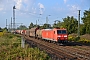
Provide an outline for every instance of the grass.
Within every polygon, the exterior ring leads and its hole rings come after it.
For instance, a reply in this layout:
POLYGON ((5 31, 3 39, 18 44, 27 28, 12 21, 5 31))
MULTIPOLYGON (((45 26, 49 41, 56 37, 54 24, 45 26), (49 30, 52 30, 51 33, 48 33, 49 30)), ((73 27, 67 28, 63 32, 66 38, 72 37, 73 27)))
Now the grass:
POLYGON ((51 59, 45 52, 41 51, 37 48, 30 48, 26 43, 25 48, 21 48, 21 37, 8 33, 5 33, 4 35, 0 37, 0 60, 51 60, 51 59))
POLYGON ((3 36, 3 32, 0 32, 0 37, 3 36))

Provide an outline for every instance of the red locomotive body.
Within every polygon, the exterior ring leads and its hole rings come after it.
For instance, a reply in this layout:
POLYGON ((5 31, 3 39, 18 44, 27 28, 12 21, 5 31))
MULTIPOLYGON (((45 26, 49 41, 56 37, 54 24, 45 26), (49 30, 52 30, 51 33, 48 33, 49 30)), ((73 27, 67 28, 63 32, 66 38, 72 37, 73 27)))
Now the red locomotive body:
POLYGON ((56 28, 52 29, 43 29, 42 32, 42 38, 48 40, 54 41, 57 42, 67 42, 68 38, 67 30, 65 29, 59 29, 56 28))

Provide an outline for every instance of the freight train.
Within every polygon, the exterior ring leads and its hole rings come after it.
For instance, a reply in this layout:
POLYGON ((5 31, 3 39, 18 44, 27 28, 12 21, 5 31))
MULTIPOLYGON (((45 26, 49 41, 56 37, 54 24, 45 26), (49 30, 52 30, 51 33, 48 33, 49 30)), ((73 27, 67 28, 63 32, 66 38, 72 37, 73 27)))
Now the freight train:
POLYGON ((60 43, 61 42, 68 42, 68 37, 67 30, 64 28, 60 28, 46 29, 41 29, 37 27, 33 27, 35 28, 32 28, 28 30, 16 30, 15 32, 19 34, 23 34, 23 35, 36 38, 41 39, 42 39, 46 40, 60 43))

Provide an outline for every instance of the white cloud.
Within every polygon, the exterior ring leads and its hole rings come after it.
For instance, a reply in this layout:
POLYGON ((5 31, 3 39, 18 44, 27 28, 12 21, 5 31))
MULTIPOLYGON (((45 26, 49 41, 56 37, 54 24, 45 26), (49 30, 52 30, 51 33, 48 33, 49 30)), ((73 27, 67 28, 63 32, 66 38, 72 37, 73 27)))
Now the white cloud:
POLYGON ((15 0, 15 4, 17 5, 15 5, 17 10, 18 10, 19 14, 20 12, 22 16, 24 14, 29 14, 29 12, 36 13, 36 7, 34 7, 35 1, 36 0, 15 0), (32 7, 33 7, 33 8, 32 9, 32 7))
POLYGON ((64 0, 64 3, 68 2, 66 1, 68 0, 64 0))
POLYGON ((4 10, 2 9, 4 8, 0 8, 0 11, 4 10))
POLYGON ((0 1, 0 11, 3 11, 4 10, 4 6, 2 2, 4 1, 0 1))
POLYGON ((38 3, 39 7, 39 8, 44 9, 44 5, 40 3, 38 3))
POLYGON ((36 8, 32 7, 33 13, 36 13, 36 8))
POLYGON ((40 3, 38 3, 39 8, 40 10, 40 14, 43 14, 43 12, 45 9, 44 5, 40 3))
POLYGON ((11 4, 12 0, 11 1, 7 0, 1 0, 0 3, 0 11, 4 12, 10 10, 11 8, 11 4))
POLYGON ((22 6, 22 0, 14 0, 16 3, 16 8, 20 10, 22 6))
POLYGON ((4 5, 0 4, 0 11, 4 10, 3 6, 4 5))
POLYGON ((75 5, 71 5, 70 11, 71 10, 78 10, 79 8, 79 7, 75 5))
POLYGON ((35 1, 36 0, 1 0, 0 3, 0 11, 2 7, 4 10, 9 10, 10 11, 15 4, 16 9, 19 10, 30 10, 31 7, 35 1))
POLYGON ((78 14, 78 10, 81 8, 77 5, 67 5, 67 8, 69 8, 69 13, 67 14, 71 16, 72 15, 73 16, 78 14))

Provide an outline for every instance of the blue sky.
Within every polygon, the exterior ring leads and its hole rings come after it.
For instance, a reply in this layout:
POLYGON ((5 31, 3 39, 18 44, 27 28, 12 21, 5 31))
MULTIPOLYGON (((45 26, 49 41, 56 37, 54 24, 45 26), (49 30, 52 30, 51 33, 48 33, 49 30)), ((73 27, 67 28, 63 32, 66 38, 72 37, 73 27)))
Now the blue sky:
MULTIPOLYGON (((12 17, 13 19, 13 8, 14 4, 16 8, 15 11, 15 22, 18 23, 23 23, 23 25, 28 26, 29 26, 29 25, 32 21, 35 25, 36 23, 36 19, 38 24, 42 24, 46 23, 46 17, 48 17, 48 23, 53 24, 55 20, 60 20, 61 22, 63 17, 64 18, 68 16, 75 16, 73 17, 78 18, 78 11, 80 8, 81 12, 81 18, 83 15, 84 10, 88 10, 90 7, 90 0, 0 0, 0 27, 4 27, 3 28, 6 26, 6 22, 5 22, 7 18, 8 25, 10 24, 11 18, 12 17)), ((21 25, 19 24, 15 25, 17 26, 21 25)))

